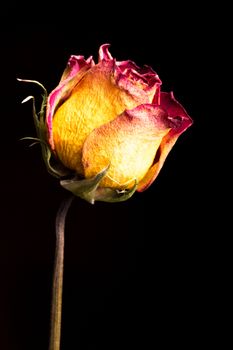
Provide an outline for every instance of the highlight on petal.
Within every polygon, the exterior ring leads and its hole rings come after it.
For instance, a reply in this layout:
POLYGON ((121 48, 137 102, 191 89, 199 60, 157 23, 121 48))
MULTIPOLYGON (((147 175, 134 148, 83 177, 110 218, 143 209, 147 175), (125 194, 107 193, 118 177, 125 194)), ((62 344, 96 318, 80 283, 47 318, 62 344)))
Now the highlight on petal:
POLYGON ((104 44, 100 46, 99 51, 99 62, 101 62, 103 60, 113 60, 113 58, 108 50, 108 49, 110 46, 110 44, 104 44))
POLYGON ((131 188, 136 181, 142 180, 153 162, 156 152, 160 145, 163 138, 170 130, 170 122, 167 118, 167 113, 159 106, 148 104, 143 104, 131 110, 127 110, 112 121, 93 130, 86 139, 84 143, 82 156, 85 178, 93 177, 110 163, 110 166, 107 174, 101 182, 100 186, 120 189, 125 188, 131 188))
POLYGON ((54 147, 52 122, 55 110, 59 104, 69 97, 72 91, 75 86, 82 78, 87 71, 93 66, 94 66, 94 62, 91 55, 86 61, 83 56, 76 56, 72 55, 69 60, 66 68, 62 76, 61 80, 59 84, 50 94, 47 101, 46 120, 48 130, 49 142, 53 151, 54 147))
POLYGON ((161 95, 161 102, 160 107, 164 109, 167 113, 171 129, 168 134, 163 137, 161 144, 157 151, 154 161, 154 163, 145 176, 139 183, 137 191, 141 192, 147 189, 151 185, 158 175, 164 163, 167 156, 180 135, 189 127, 192 125, 192 120, 180 103, 174 98, 173 92, 168 93, 162 92, 161 95))

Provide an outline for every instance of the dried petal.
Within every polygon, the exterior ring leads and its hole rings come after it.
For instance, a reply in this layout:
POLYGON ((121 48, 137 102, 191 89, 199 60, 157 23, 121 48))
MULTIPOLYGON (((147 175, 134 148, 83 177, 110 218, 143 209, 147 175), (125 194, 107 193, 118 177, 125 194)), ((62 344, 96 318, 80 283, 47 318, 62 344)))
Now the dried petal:
MULTIPOLYGON (((66 167, 77 171, 78 174, 83 174, 82 159, 82 147, 87 136, 96 128, 114 119, 126 109, 130 109, 135 108, 138 104, 138 99, 128 93, 117 86, 113 79, 113 74, 114 60, 103 61, 91 68, 73 89, 70 96, 57 110, 54 116, 53 123, 53 136, 56 152, 60 159, 66 167)), ((145 101, 141 98, 142 102, 147 102, 147 97, 145 101)))
POLYGON ((131 110, 126 111, 120 115, 114 120, 97 128, 90 133, 85 142, 83 148, 83 155, 82 159, 85 173, 85 177, 89 178, 100 172, 105 167, 110 164, 108 172, 100 184, 103 187, 120 188, 131 188, 136 180, 139 181, 143 178, 152 164, 157 150, 159 147, 163 138, 170 131, 170 122, 167 117, 167 113, 159 106, 148 104, 143 104, 131 110))
POLYGON ((53 119, 54 113, 59 104, 70 96, 71 93, 76 84, 81 80, 86 71, 90 69, 94 64, 91 56, 85 61, 83 56, 71 56, 69 60, 66 68, 62 76, 61 80, 59 84, 50 94, 47 101, 46 119, 48 131, 48 136, 50 145, 53 150, 55 149, 53 137, 53 119))
POLYGON ((145 176, 140 182, 137 191, 141 192, 147 189, 151 185, 158 175, 162 167, 167 156, 180 135, 192 124, 192 120, 187 113, 180 103, 176 101, 172 92, 168 93, 161 92, 161 106, 168 114, 168 120, 170 121, 170 125, 171 129, 167 135, 165 135, 157 152, 153 166, 149 170, 145 176))

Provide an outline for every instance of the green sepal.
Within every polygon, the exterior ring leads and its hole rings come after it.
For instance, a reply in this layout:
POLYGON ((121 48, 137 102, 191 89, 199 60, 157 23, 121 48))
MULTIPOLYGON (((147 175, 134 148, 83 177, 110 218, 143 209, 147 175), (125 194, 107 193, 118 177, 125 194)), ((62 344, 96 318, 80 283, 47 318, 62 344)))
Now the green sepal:
POLYGON ((89 203, 94 204, 95 200, 95 193, 98 186, 100 182, 106 174, 108 170, 109 166, 108 167, 104 169, 99 173, 93 177, 88 179, 83 179, 81 180, 76 177, 72 178, 74 179, 62 180, 60 182, 61 186, 63 187, 74 194, 74 195, 82 198, 89 202, 89 203))
POLYGON ((42 155, 48 172, 53 176, 60 179, 61 178, 69 175, 69 177, 72 173, 69 169, 65 168, 59 160, 55 159, 54 158, 54 157, 49 146, 42 143, 41 142, 42 155), (53 165, 51 164, 52 160, 54 164, 53 165))
POLYGON ((22 139, 30 139, 40 143, 41 147, 42 155, 47 171, 53 176, 57 178, 62 178, 66 176, 69 176, 73 173, 63 165, 59 160, 55 158, 47 141, 48 137, 48 132, 46 122, 46 106, 48 95, 46 88, 40 83, 38 81, 32 80, 16 79, 19 81, 36 84, 41 87, 43 91, 41 107, 39 113, 37 113, 35 105, 35 100, 34 96, 29 96, 22 101, 22 104, 32 99, 32 108, 33 118, 37 136, 37 138, 30 137, 26 137, 22 139))
POLYGON ((107 173, 109 166, 95 176, 91 178, 81 180, 76 177, 72 179, 65 180, 61 180, 60 183, 62 187, 71 192, 76 196, 80 197, 85 200, 92 204, 96 201, 113 202, 119 202, 124 201, 128 199, 133 195, 137 188, 137 183, 135 180, 135 184, 132 189, 128 190, 125 189, 121 190, 117 190, 109 188, 100 187, 99 185, 101 181, 107 173))

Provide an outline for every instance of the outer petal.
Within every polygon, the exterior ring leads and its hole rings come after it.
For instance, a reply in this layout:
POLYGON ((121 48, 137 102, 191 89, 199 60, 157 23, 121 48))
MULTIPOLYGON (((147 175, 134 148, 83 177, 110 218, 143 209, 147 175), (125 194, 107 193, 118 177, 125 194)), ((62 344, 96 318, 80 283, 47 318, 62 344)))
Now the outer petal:
POLYGON ((140 181, 145 175, 152 164, 157 150, 163 138, 170 130, 170 121, 167 117, 167 113, 159 106, 148 104, 143 104, 131 110, 127 110, 112 121, 93 130, 84 143, 82 160, 84 169, 85 177, 89 178, 97 174, 104 168, 110 164, 107 174, 101 182, 100 186, 122 189, 123 188, 131 188, 134 184, 135 180, 140 181))
POLYGON ((141 192, 147 189, 151 185, 158 175, 162 167, 167 156, 178 138, 188 127, 192 125, 192 120, 184 109, 181 104, 176 101, 172 92, 168 93, 162 92, 161 95, 161 107, 168 112, 168 118, 170 121, 171 129, 167 135, 165 135, 157 152, 153 165, 142 180, 140 182, 137 191, 141 192))
POLYGON ((69 60, 66 68, 63 74, 59 84, 50 94, 47 101, 46 119, 49 136, 49 142, 52 149, 54 150, 54 145, 52 127, 52 123, 53 117, 55 110, 60 103, 67 99, 75 85, 80 81, 83 76, 94 64, 92 57, 89 57, 86 61, 83 56, 71 56, 69 60))

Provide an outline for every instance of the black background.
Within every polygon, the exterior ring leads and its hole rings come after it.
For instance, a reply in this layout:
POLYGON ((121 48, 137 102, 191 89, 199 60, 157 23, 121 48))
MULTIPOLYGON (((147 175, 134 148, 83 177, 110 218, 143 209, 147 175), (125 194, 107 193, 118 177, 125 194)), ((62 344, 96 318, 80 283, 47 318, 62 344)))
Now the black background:
POLYGON ((75 200, 67 216, 63 309, 62 350, 132 349, 136 346, 142 349, 153 348, 163 349, 172 345, 188 349, 192 345, 209 344, 209 339, 217 340, 212 328, 216 312, 213 293, 217 262, 213 257, 213 247, 217 238, 212 233, 208 208, 211 198, 208 169, 210 163, 211 145, 207 142, 206 133, 211 118, 206 93, 211 73, 210 64, 215 18, 198 3, 186 5, 170 4, 159 5, 117 3, 99 4, 56 4, 56 11, 50 10, 41 3, 27 7, 11 7, 5 18, 12 18, 12 10, 16 17, 11 23, 7 23, 2 34, 3 74, 7 79, 2 91, 2 110, 3 116, 1 137, 2 145, 2 179, 1 193, 3 205, 3 221, 1 233, 1 280, 1 332, 2 350, 42 350, 48 348, 50 303, 55 238, 54 223, 57 209, 67 194, 45 170, 38 145, 29 149, 27 142, 18 140, 25 136, 35 136, 30 102, 24 105, 19 104, 28 94, 40 99, 40 88, 15 81, 16 77, 41 81, 49 92, 56 86, 71 54, 93 55, 96 61, 99 46, 107 42, 111 44, 110 53, 119 60, 131 59, 139 65, 147 64, 153 67, 163 82, 162 91, 173 90, 176 97, 184 106, 194 121, 194 125, 182 135, 169 155, 159 176, 152 186, 143 193, 136 193, 128 202, 112 204, 98 202, 93 206, 79 199, 75 200), (16 98, 13 93, 13 85, 16 90, 16 98))

